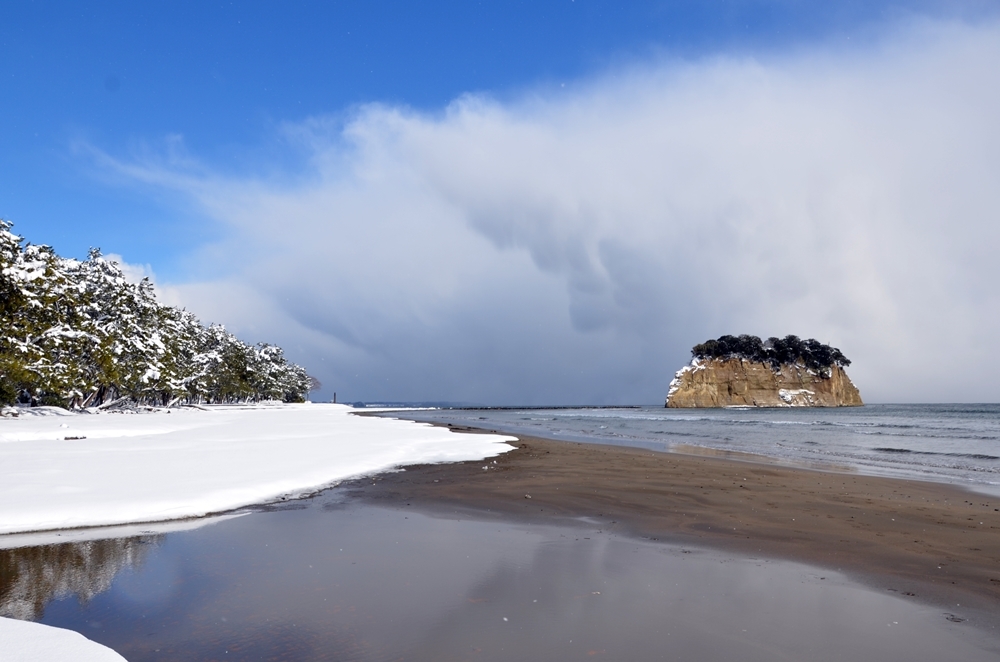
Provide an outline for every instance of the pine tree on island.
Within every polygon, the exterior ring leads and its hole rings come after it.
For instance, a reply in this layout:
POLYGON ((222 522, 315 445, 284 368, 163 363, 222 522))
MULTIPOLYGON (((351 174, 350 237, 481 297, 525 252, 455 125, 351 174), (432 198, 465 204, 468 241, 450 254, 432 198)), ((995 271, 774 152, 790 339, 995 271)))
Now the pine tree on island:
POLYGON ((802 340, 793 334, 783 338, 771 337, 764 341, 756 336, 743 334, 739 336, 725 335, 694 346, 691 351, 692 357, 704 359, 715 358, 740 358, 750 361, 770 364, 774 369, 784 364, 793 364, 800 362, 810 369, 823 370, 836 366, 845 367, 850 366, 851 362, 839 349, 812 339, 802 340))
POLYGON ((693 346, 691 363, 677 371, 669 387, 665 405, 671 407, 835 407, 864 405, 860 394, 843 369, 852 363, 839 349, 812 339, 802 340, 793 334, 782 338, 772 337, 764 341, 753 335, 724 335, 693 346))

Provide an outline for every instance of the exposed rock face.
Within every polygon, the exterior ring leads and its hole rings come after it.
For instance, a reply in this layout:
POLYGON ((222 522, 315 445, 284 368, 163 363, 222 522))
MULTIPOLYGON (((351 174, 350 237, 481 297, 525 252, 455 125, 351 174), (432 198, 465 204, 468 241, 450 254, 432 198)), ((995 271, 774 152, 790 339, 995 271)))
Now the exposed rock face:
POLYGON ((811 406, 818 407, 863 406, 859 391, 853 384, 842 367, 836 365, 820 370, 809 369, 800 363, 780 365, 776 370, 768 363, 753 362, 740 358, 718 359, 696 359, 677 372, 667 395, 666 407, 677 408, 743 406, 770 407, 811 406))

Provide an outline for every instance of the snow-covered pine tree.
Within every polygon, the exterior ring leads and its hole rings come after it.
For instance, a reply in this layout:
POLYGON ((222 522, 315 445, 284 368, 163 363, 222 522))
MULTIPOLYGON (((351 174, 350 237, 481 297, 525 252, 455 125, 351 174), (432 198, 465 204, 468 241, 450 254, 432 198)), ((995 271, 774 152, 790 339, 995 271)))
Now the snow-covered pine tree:
POLYGON ((303 401, 312 382, 302 367, 287 362, 280 348, 265 344, 254 346, 244 343, 220 325, 204 326, 190 312, 159 304, 148 278, 137 284, 128 282, 117 264, 107 260, 94 248, 85 262, 59 257, 50 247, 25 244, 23 238, 11 232, 12 224, 0 218, 0 403, 26 402, 74 407, 100 406, 119 401, 143 404, 214 403, 270 400, 303 401))

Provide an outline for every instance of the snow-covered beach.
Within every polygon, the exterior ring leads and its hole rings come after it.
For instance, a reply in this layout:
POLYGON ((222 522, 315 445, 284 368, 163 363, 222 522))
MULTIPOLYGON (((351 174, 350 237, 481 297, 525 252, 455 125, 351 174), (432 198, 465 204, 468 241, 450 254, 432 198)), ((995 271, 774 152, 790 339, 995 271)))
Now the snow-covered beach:
POLYGON ((510 436, 452 433, 446 429, 407 421, 351 415, 351 407, 331 404, 214 407, 204 410, 188 408, 129 414, 120 413, 76 414, 53 408, 0 420, 0 534, 168 520, 201 516, 275 499, 308 493, 348 478, 389 470, 407 464, 463 461, 487 458, 510 450, 510 436))
MULTIPOLYGON (((389 470, 407 464, 479 460, 511 450, 508 436, 452 433, 448 429, 407 421, 351 415, 351 407, 329 404, 242 406, 156 410, 143 413, 74 413, 55 408, 36 408, 0 418, 0 542, 8 534, 192 518, 276 499, 309 493, 344 479, 389 470)), ((0 630, 6 654, 17 660, 70 659, 103 661, 123 658, 74 632, 2 618, 0 630)))
MULTIPOLYGON (((960 648, 962 659, 994 659, 992 556, 996 537, 966 521, 971 504, 956 508, 957 488, 878 477, 850 476, 738 461, 520 437, 514 453, 503 435, 460 433, 396 419, 352 415, 348 406, 303 405, 217 407, 136 413, 73 414, 40 408, 0 423, 0 523, 14 516, 35 524, 26 532, 0 535, 0 559, 13 578, 0 595, 5 615, 78 631, 92 640, 22 627, 8 618, 0 619, 0 642, 18 642, 21 661, 51 659, 42 648, 59 638, 81 650, 58 660, 116 652, 130 659, 211 659, 240 650, 244 659, 267 659, 267 651, 393 650, 422 659, 441 659, 421 652, 489 645, 483 659, 510 659, 511 641, 502 631, 516 622, 524 659, 536 650, 615 651, 626 656, 680 644, 708 659, 737 656, 772 660, 776 645, 791 659, 812 659, 817 646, 810 624, 822 622, 834 649, 846 659, 868 651, 907 651, 907 659, 930 660, 960 648), (233 510, 243 505, 308 494, 337 482, 340 487, 294 504, 233 510), (718 652, 719 631, 740 631, 725 655, 718 652), (835 566, 866 580, 864 585, 831 571, 835 566), (656 616, 634 636, 626 634, 650 613, 656 616), (942 552, 953 561, 928 576, 942 552), (787 578, 781 599, 774 598, 777 577, 787 578), (98 529, 54 528, 130 522, 98 529), (696 562, 705 546, 722 550, 696 562), (911 546, 913 529, 927 545, 911 546), (877 521, 877 542, 867 524, 877 521)), ((976 512, 991 526, 997 514, 984 503, 976 512)))

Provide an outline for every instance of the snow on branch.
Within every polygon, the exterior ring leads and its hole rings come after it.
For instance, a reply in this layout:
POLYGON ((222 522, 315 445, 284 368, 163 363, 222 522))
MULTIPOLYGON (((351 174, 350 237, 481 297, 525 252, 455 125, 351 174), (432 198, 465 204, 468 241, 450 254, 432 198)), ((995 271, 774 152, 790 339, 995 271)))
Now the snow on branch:
POLYGON ((181 404, 279 400, 293 402, 304 400, 313 382, 302 367, 286 361, 281 348, 272 345, 244 343, 220 325, 203 326, 192 313, 158 303, 151 282, 128 283, 118 265, 93 248, 85 262, 59 257, 50 247, 25 244, 23 237, 11 233, 12 223, 0 219, 0 404, 25 403, 77 407, 101 406, 115 401, 163 406, 181 404))

